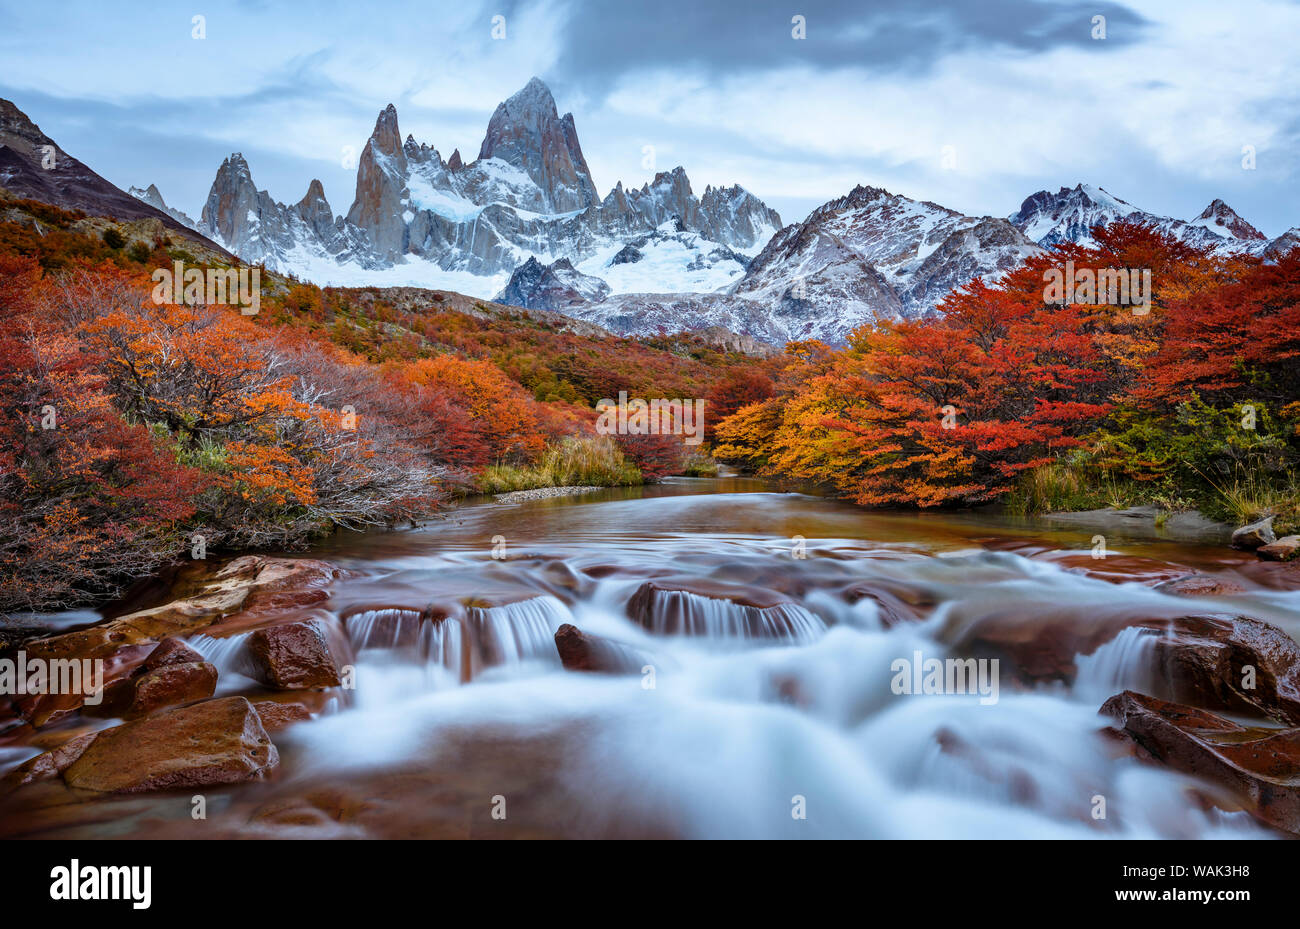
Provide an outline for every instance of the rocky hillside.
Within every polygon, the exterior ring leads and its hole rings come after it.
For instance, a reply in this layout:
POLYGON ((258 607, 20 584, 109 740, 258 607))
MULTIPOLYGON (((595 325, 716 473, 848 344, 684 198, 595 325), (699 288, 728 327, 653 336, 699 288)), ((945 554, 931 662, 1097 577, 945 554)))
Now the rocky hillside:
POLYGON ((11 101, 0 98, 0 187, 15 197, 35 200, 65 209, 123 222, 157 220, 166 228, 205 247, 218 248, 214 243, 199 234, 168 211, 121 190, 65 151, 11 101))

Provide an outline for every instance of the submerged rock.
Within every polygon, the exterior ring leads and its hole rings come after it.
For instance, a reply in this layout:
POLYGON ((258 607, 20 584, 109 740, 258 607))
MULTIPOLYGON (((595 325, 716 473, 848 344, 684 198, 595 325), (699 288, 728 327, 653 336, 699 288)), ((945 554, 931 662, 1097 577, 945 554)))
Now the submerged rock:
POLYGON ((1244 592, 1245 588, 1233 581, 1204 574, 1195 573, 1164 581, 1155 585, 1153 589, 1161 592, 1185 596, 1210 596, 1240 593, 1244 592))
POLYGON ((297 722, 310 721, 312 716, 308 708, 301 703, 266 700, 254 703, 253 707, 257 712, 267 732, 278 732, 297 722))
POLYGON ((554 638, 562 663, 566 670, 600 672, 622 674, 637 674, 648 664, 655 664, 652 656, 631 646, 602 637, 583 632, 573 625, 565 623, 556 632, 554 638))

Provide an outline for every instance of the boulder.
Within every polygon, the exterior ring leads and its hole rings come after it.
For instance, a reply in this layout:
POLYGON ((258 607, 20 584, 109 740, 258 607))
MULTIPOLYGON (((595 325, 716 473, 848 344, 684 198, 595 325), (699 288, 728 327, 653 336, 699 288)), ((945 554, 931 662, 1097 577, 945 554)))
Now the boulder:
POLYGON ((1230 542, 1231 547, 1241 550, 1254 550, 1264 545, 1274 542, 1276 537, 1272 528, 1274 516, 1269 516, 1255 522, 1239 528, 1233 531, 1230 542))
POLYGON ((75 760, 62 769, 62 777, 69 787, 105 793, 133 793, 166 789, 211 786, 262 779, 279 765, 278 751, 267 734, 259 716, 245 697, 226 697, 171 710, 97 733, 75 760))
POLYGON ((218 675, 216 667, 205 661, 180 664, 171 664, 139 676, 133 679, 134 688, 130 700, 120 715, 126 719, 133 719, 146 715, 164 707, 187 704, 210 698, 215 692, 218 675))
POLYGON ((146 657, 139 669, 139 673, 151 672, 172 664, 186 664, 204 661, 203 656, 188 645, 182 639, 175 637, 169 637, 160 642, 146 657))
POLYGON ((1131 626, 1152 632, 1151 670, 1163 681, 1162 696, 1208 709, 1244 713, 1300 725, 1300 646, 1282 630, 1255 618, 1228 614, 1204 614, 1150 618, 1121 611, 1099 611, 1061 607, 1049 616, 1039 611, 989 613, 948 632, 955 655, 999 658, 1003 671, 1030 685, 1052 682, 1073 683, 1077 674, 1077 656, 1091 654, 1131 626))
POLYGON ((572 624, 565 623, 555 632, 555 642, 564 668, 568 670, 626 674, 638 674, 646 664, 655 664, 651 655, 629 645, 581 631, 572 624))
POLYGON ((1133 740, 1154 759, 1175 770, 1214 783, 1263 822, 1294 835, 1300 835, 1300 728, 1277 729, 1249 728, 1209 712, 1126 691, 1109 699, 1099 711, 1117 720, 1115 731, 1133 740))
POLYGON ((105 688, 104 700, 97 706, 86 705, 83 710, 87 715, 120 717, 126 719, 135 719, 167 706, 181 705, 207 699, 214 695, 218 674, 216 668, 178 638, 167 638, 152 651, 130 677, 117 680, 105 688))
POLYGON ((248 649, 255 675, 261 682, 275 689, 286 690, 338 686, 340 681, 338 670, 325 639, 318 625, 313 622, 292 622, 256 630, 248 638, 248 649))
POLYGON ((1208 709, 1263 717, 1300 726, 1300 646, 1285 631, 1249 616, 1184 616, 1174 621, 1154 643, 1156 665, 1169 688, 1169 696, 1176 701, 1208 709))
POLYGON ((1268 544, 1262 545, 1255 550, 1257 556, 1263 560, 1276 561, 1290 561, 1300 556, 1300 535, 1289 535, 1268 544))

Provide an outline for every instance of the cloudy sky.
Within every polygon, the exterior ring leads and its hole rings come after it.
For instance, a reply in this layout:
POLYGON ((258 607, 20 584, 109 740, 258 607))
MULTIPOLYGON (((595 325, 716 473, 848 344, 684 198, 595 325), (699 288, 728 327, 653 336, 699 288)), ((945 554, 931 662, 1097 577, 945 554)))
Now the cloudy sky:
POLYGON ((169 203, 197 217, 219 161, 233 150, 245 153, 257 183, 282 201, 297 201, 318 176, 336 212, 347 211, 355 184, 355 160, 384 104, 396 103, 402 134, 473 159, 494 106, 537 74, 550 85, 562 112, 571 111, 600 193, 618 181, 637 185, 680 163, 699 194, 707 184, 740 183, 778 209, 787 223, 861 182, 977 214, 1008 215, 1033 191, 1090 182, 1155 213, 1190 218, 1218 196, 1271 236, 1300 223, 1300 54, 1300 3, 1281 0, 1110 2, 1103 0, 732 0, 529 0, 275 3, 270 0, 52 3, 0 0, 0 89, 63 147, 120 186, 158 184, 169 203), (806 39, 792 37, 794 16, 806 21, 806 39), (1243 169, 1243 147, 1255 150, 1255 170, 1243 169), (194 38, 194 16, 203 15, 206 38, 194 38), (1094 38, 1096 16, 1104 16, 1105 39, 1094 38), (492 37, 497 16, 504 17, 504 38, 492 37))

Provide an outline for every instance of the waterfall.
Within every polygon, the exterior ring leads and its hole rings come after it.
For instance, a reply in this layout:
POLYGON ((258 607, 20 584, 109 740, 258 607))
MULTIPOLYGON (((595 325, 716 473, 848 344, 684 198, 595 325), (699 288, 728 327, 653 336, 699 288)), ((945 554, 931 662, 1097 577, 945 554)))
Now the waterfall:
POLYGON ((470 607, 467 612, 467 624, 477 646, 476 656, 480 666, 503 665, 517 665, 528 660, 539 660, 559 665, 559 658, 554 639, 555 631, 564 623, 574 621, 566 605, 553 596, 545 595, 497 607, 470 607))
POLYGON ((200 633, 186 639, 185 643, 215 667, 218 673, 217 695, 238 691, 248 681, 240 681, 239 677, 256 679, 255 671, 247 649, 247 644, 251 631, 223 637, 215 637, 200 633))
POLYGON ((1127 689, 1158 696, 1163 693, 1156 667, 1156 644, 1161 634, 1154 630, 1133 626, 1124 629, 1113 639, 1100 646, 1091 654, 1076 657, 1077 675, 1071 691, 1078 698, 1098 706, 1111 696, 1127 689))
POLYGON ((461 677, 464 657, 462 624, 454 618, 430 618, 415 610, 398 608, 381 608, 358 612, 346 617, 345 626, 349 642, 361 658, 368 651, 388 651, 422 664, 445 668, 456 681, 461 677))
POLYGON ((650 612, 651 622, 650 631, 658 635, 686 635, 714 639, 779 639, 805 643, 813 641, 826 631, 826 625, 819 617, 796 603, 781 603, 764 608, 734 603, 730 600, 704 596, 687 591, 655 590, 650 612))

